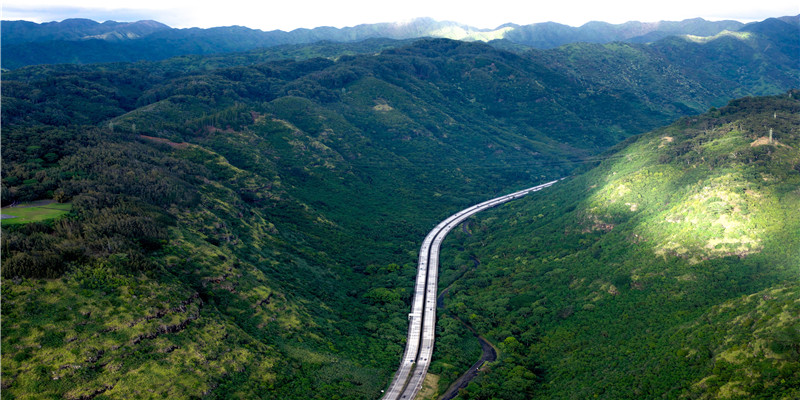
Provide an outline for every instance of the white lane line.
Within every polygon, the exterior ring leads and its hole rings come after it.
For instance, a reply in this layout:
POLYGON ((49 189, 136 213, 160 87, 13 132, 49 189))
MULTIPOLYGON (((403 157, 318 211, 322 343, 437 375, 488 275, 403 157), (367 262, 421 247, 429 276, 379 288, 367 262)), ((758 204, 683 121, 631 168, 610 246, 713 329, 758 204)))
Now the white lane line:
POLYGON ((456 226, 474 214, 553 185, 560 180, 556 180, 539 185, 480 203, 455 213, 441 222, 425 237, 420 252, 412 311, 409 315, 409 333, 405 351, 400 366, 383 398, 384 400, 413 399, 421 387, 429 366, 434 342, 436 304, 435 299, 438 286, 438 255, 441 244, 447 234, 456 226), (428 307, 422 306, 428 302, 428 307))

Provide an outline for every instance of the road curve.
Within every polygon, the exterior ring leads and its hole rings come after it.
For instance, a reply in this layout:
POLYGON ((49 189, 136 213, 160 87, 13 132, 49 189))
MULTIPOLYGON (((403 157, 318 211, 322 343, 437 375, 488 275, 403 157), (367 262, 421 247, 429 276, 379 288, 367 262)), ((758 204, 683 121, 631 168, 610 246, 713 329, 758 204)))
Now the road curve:
POLYGON ((439 256, 440 245, 449 231, 467 218, 477 213, 553 185, 558 181, 556 180, 486 201, 457 212, 441 222, 426 236, 420 250, 414 296, 409 321, 408 338, 404 354, 399 367, 389 387, 381 399, 388 400, 412 400, 420 389, 429 366, 433 350, 435 327, 439 256))

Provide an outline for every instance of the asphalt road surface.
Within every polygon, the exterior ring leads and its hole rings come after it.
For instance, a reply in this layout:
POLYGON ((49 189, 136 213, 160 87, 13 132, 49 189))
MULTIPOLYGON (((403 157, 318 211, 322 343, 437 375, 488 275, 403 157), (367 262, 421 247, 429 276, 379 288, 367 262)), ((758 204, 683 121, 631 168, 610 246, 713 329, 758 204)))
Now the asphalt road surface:
POLYGON ((414 297, 409 318, 408 338, 404 354, 399 367, 388 389, 383 396, 383 400, 412 400, 420 389, 428 369, 433 351, 436 313, 439 255, 440 245, 449 231, 469 217, 479 212, 518 198, 553 185, 557 180, 546 183, 483 202, 460 211, 441 222, 425 237, 420 251, 414 297))

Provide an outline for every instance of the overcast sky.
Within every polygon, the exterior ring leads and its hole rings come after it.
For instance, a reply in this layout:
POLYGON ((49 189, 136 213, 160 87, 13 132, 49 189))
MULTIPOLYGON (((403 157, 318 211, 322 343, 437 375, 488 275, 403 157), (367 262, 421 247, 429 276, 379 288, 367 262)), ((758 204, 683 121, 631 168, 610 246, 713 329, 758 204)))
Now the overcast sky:
POLYGON ((671 0, 654 2, 638 0, 399 0, 391 1, 357 0, 196 0, 2 0, 3 20, 27 20, 37 22, 60 21, 67 18, 87 18, 99 21, 134 21, 144 19, 156 20, 177 28, 241 25, 262 30, 288 30, 321 26, 354 26, 362 23, 401 22, 420 17, 429 17, 439 20, 454 21, 479 28, 492 28, 510 22, 522 25, 550 21, 577 26, 593 20, 618 23, 635 20, 645 22, 701 17, 710 20, 732 19, 744 22, 757 21, 772 17, 800 14, 800 2, 796 0, 671 0))

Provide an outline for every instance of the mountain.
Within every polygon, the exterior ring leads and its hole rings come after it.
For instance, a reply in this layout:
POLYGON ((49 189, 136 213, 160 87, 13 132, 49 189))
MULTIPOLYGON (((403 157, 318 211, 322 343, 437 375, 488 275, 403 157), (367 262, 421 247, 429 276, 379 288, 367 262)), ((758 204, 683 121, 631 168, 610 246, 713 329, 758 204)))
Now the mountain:
POLYGON ((660 110, 676 109, 691 113, 705 111, 709 105, 722 106, 731 98, 746 95, 733 88, 744 86, 764 88, 764 92, 747 94, 769 94, 800 86, 800 80, 794 72, 800 58, 798 43, 800 31, 779 20, 767 20, 762 23, 755 23, 738 32, 726 31, 712 37, 680 36, 669 37, 647 45, 618 43, 602 44, 576 43, 534 54, 549 65, 568 71, 575 80, 590 82, 591 90, 600 92, 625 87, 647 103, 660 110), (705 98, 701 105, 694 102, 699 98, 705 98))
MULTIPOLYGON (((282 49, 298 59, 275 60, 269 50, 225 55, 179 57, 157 62, 32 66, 2 73, 2 205, 39 200, 64 202, 72 209, 66 217, 37 223, 2 223, 2 386, 4 398, 61 397, 378 398, 401 357, 420 238, 442 217, 481 200, 542 181, 570 175, 621 141, 708 108, 737 94, 784 93, 797 62, 782 57, 766 62, 765 48, 783 44, 755 33, 752 38, 665 41, 658 45, 586 45, 516 54, 484 44, 433 38, 402 44, 379 40, 353 44, 322 43, 282 49), (577 74, 569 61, 576 58, 594 59, 590 50, 608 58, 604 74, 577 74), (683 54, 686 61, 675 66, 665 64, 683 54), (732 48, 747 57, 725 57, 732 48), (632 68, 617 79, 620 64, 632 68), (747 79, 732 79, 741 68, 747 79)), ((463 327, 452 317, 444 326, 448 339, 437 343, 451 371, 470 366, 476 348, 463 327)), ((736 155, 750 158, 789 150, 774 144, 736 155)), ((528 385, 528 374, 506 357, 500 360, 528 385)), ((779 141, 795 149, 794 141, 782 137, 783 125, 775 127, 779 141)), ((702 343, 707 326, 699 324, 692 339, 702 343)), ((675 148, 676 156, 700 145, 675 148)), ((476 316, 483 311, 469 303, 476 316)))
POLYGON ((797 57, 800 52, 800 43, 796 40, 800 26, 800 16, 794 17, 787 17, 779 19, 773 18, 768 19, 760 23, 755 23, 749 24, 741 29, 742 32, 748 32, 760 35, 774 37, 786 45, 773 50, 789 57, 797 57))
POLYGON ((3 42, 2 49, 4 56, 3 67, 13 69, 28 65, 68 63, 84 64, 91 63, 147 60, 154 61, 182 55, 196 55, 238 52, 268 47, 295 44, 307 44, 321 41, 349 43, 374 38, 391 38, 402 39, 423 37, 434 31, 461 26, 453 23, 441 23, 428 19, 420 19, 407 24, 373 24, 341 29, 326 27, 311 29, 298 29, 290 32, 278 31, 263 31, 237 26, 202 29, 198 28, 176 29, 171 28, 156 30, 144 37, 129 37, 122 41, 112 41, 98 35, 98 26, 92 25, 86 20, 66 20, 62 22, 39 25, 24 21, 3 21, 4 39, 7 33, 12 40, 3 42), (78 32, 70 27, 88 24, 90 29, 78 32), (55 34, 62 25, 66 32, 59 35, 55 34))
MULTIPOLYGON (((459 398, 701 398, 791 399, 800 395, 800 321, 795 317, 800 311, 798 266, 800 262, 800 219, 795 211, 800 205, 800 93, 795 90, 781 96, 739 99, 702 115, 684 118, 669 126, 630 139, 602 157, 597 167, 520 201, 479 216, 445 243, 447 264, 443 286, 450 284, 444 312, 465 322, 500 347, 501 361, 486 368, 459 398)), ((445 361, 438 361, 430 370, 447 372, 445 361)), ((433 357, 446 361, 452 355, 444 351, 433 357)))
POLYGON ((707 21, 700 18, 681 21, 663 21, 652 23, 644 23, 636 21, 627 22, 622 24, 611 24, 604 22, 593 21, 578 27, 572 27, 552 22, 521 26, 508 32, 504 37, 510 41, 536 48, 554 48, 564 44, 579 42, 596 43, 606 43, 618 41, 625 41, 635 43, 648 43, 668 36, 683 35, 711 36, 725 30, 736 30, 745 25, 737 21, 707 21))
POLYGON ((96 39, 115 42, 125 40, 138 39, 156 32, 173 29, 168 26, 155 21, 146 20, 128 23, 124 22, 107 21, 102 23, 87 19, 67 19, 60 22, 51 22, 39 24, 27 21, 4 21, 0 27, 4 45, 36 42, 59 41, 81 41, 96 39))
POLYGON ((576 42, 605 43, 616 41, 639 43, 651 42, 672 35, 712 36, 726 30, 735 31, 744 25, 736 21, 707 21, 698 18, 676 22, 664 21, 653 23, 630 22, 616 25, 600 22, 591 22, 577 28, 550 22, 522 26, 506 24, 494 29, 481 29, 447 21, 438 21, 428 18, 420 18, 408 22, 368 24, 342 28, 322 27, 311 29, 298 29, 288 32, 275 30, 267 32, 238 26, 203 29, 174 29, 153 21, 142 21, 131 23, 105 22, 101 24, 86 19, 76 19, 40 24, 23 21, 3 21, 2 34, 3 68, 13 69, 27 65, 65 63, 87 63, 150 60, 159 60, 180 55, 226 53, 287 44, 306 44, 320 41, 353 42, 372 38, 405 39, 428 37, 488 41, 504 39, 519 45, 537 48, 554 48, 563 44, 576 42))

